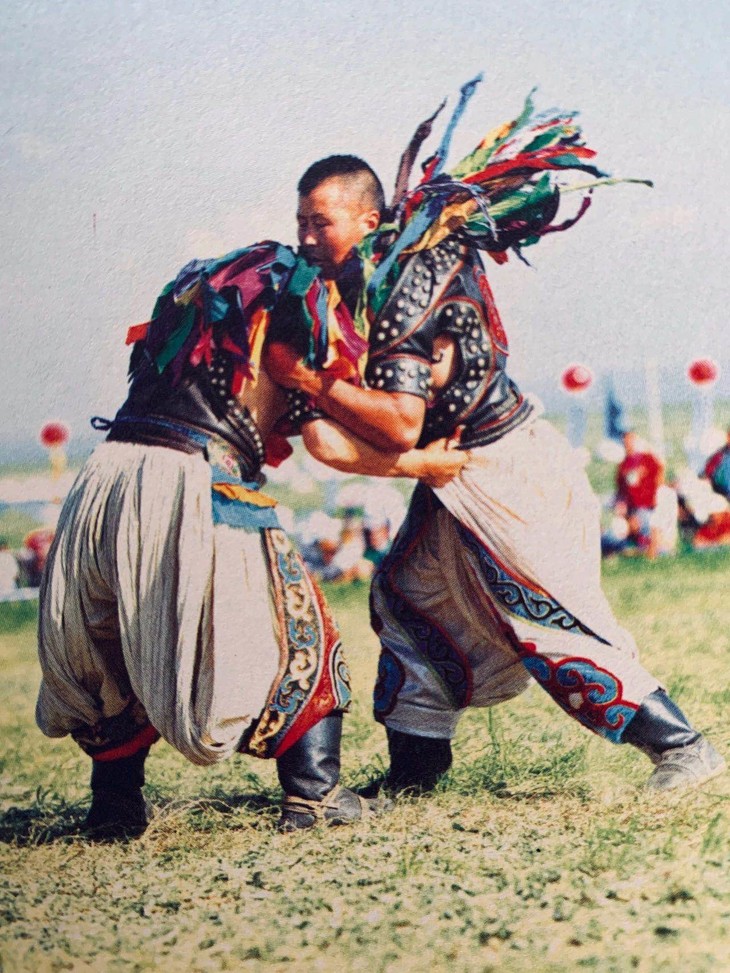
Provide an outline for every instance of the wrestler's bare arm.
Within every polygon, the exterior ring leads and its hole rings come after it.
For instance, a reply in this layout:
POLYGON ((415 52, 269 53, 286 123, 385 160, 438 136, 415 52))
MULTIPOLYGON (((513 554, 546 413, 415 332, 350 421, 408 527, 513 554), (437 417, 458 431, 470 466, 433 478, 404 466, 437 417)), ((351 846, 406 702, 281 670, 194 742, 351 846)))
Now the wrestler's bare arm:
POLYGON ((328 465, 343 472, 380 477, 407 477, 420 479, 432 487, 442 487, 456 476, 469 460, 468 452, 457 449, 458 436, 432 443, 424 449, 414 449, 404 452, 383 451, 365 442, 354 434, 328 419, 316 419, 305 424, 302 431, 303 441, 308 450, 315 458, 328 465))
MULTIPOLYGON (((459 473, 468 460, 468 453, 456 449, 458 436, 431 444, 424 450, 405 450, 374 446, 330 419, 318 419, 305 424, 302 433, 305 446, 316 459, 342 472, 383 477, 407 477, 421 479, 433 487, 443 486, 459 473)), ((269 355, 270 345, 264 358, 264 368, 260 372, 258 382, 252 388, 248 382, 241 398, 251 411, 265 438, 285 410, 285 395, 265 369, 276 368, 276 358, 269 355)), ((293 350, 283 344, 276 346, 286 351, 288 361, 297 355, 293 350)))
POLYGON ((318 406, 332 418, 374 446, 394 452, 402 452, 415 446, 420 436, 424 421, 426 404, 424 399, 410 394, 359 388, 341 379, 331 378, 326 372, 316 371, 305 366, 295 351, 288 345, 273 342, 267 349, 267 366, 278 382, 289 387, 299 388, 315 398, 318 406))

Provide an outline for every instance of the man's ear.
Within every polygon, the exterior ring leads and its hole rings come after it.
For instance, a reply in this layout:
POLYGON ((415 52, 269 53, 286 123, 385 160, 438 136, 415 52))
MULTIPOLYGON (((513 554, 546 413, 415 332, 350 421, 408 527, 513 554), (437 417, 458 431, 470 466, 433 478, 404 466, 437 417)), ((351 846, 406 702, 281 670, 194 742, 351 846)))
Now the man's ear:
POLYGON ((363 214, 363 223, 369 233, 375 230, 381 222, 380 214, 378 210, 372 210, 363 214))

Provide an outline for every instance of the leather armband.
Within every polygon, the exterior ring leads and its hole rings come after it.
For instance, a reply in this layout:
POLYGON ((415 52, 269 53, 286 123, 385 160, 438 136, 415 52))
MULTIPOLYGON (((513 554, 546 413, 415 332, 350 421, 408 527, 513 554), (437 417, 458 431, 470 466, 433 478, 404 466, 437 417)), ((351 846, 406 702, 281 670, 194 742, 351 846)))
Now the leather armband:
POLYGON ((299 433, 303 425, 308 422, 325 417, 325 413, 317 407, 316 401, 301 390, 287 390, 288 409, 285 415, 284 420, 286 427, 294 433, 299 433))
POLYGON ((418 358, 402 356, 389 358, 384 360, 376 360, 368 365, 366 372, 366 379, 370 388, 387 392, 403 392, 412 394, 425 399, 429 399, 432 382, 430 363, 418 358))

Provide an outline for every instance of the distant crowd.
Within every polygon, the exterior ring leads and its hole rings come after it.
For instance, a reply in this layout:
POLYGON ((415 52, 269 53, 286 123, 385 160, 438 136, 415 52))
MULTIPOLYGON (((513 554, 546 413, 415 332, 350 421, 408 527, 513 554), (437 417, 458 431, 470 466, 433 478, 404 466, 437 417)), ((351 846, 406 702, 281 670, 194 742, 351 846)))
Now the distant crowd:
MULTIPOLYGON (((603 556, 643 556, 650 558, 676 553, 680 541, 694 550, 730 544, 730 428, 724 445, 709 457, 699 475, 686 468, 675 477, 669 478, 662 458, 632 430, 623 435, 624 457, 616 466, 615 491, 605 508, 601 547, 603 556)), ((298 519, 288 509, 280 512, 289 532, 296 537, 307 566, 318 580, 339 584, 368 581, 385 556, 405 514, 405 498, 396 488, 376 480, 362 484, 357 503, 350 498, 336 499, 331 514, 319 509, 298 519)), ((20 589, 38 588, 54 533, 52 526, 42 526, 28 532, 20 549, 11 550, 5 538, 0 537, 0 598, 12 597, 20 589)))
POLYGON ((336 503, 336 511, 341 516, 333 516, 321 511, 316 511, 299 521, 293 523, 292 532, 297 539, 300 550, 308 567, 317 580, 338 583, 349 583, 355 581, 368 581, 385 556, 404 517, 406 508, 403 496, 396 488, 376 481, 363 485, 360 504, 336 503))
POLYGON ((624 456, 616 468, 616 489, 609 506, 607 522, 602 537, 602 552, 604 556, 619 555, 643 555, 649 558, 675 553, 680 540, 695 550, 730 543, 730 429, 728 429, 726 443, 709 457, 699 475, 687 468, 668 481, 663 460, 646 444, 641 442, 634 431, 627 431, 623 436, 624 456))

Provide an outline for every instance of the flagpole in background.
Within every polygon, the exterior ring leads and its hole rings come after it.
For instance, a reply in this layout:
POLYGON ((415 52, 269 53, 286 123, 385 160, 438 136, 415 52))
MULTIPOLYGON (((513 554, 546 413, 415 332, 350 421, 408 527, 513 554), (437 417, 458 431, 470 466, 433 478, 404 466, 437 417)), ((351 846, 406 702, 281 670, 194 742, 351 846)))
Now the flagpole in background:
POLYGON ((619 463, 624 455, 623 437, 629 426, 624 406, 616 391, 616 384, 613 376, 609 371, 603 378, 604 404, 603 437, 596 447, 596 456, 605 462, 615 464, 619 463))
POLYGON ((712 451, 711 439, 714 421, 714 390, 719 374, 719 367, 715 361, 707 356, 693 360, 687 367, 686 377, 696 390, 693 400, 691 431, 685 440, 685 450, 688 464, 696 474, 702 470, 707 455, 712 451))
POLYGON ((664 461, 666 455, 661 397, 659 379, 658 364, 656 358, 646 358, 645 363, 645 377, 647 400, 648 430, 650 441, 657 455, 664 461))

